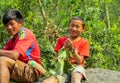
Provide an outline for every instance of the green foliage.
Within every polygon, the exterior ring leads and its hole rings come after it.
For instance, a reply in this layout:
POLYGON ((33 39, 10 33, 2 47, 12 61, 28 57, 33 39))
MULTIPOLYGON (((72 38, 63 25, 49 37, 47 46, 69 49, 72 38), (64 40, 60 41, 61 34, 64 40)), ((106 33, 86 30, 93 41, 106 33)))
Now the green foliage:
POLYGON ((70 17, 75 16, 80 16, 80 15, 84 17, 86 24, 86 31, 81 35, 89 41, 91 50, 90 51, 90 56, 91 57, 86 60, 86 68, 96 67, 120 71, 120 20, 120 0, 33 0, 35 1, 29 0, 0 0, 0 48, 3 48, 5 44, 9 38, 10 37, 7 32, 6 32, 2 23, 2 19, 4 12, 10 9, 18 9, 23 13, 24 17, 24 27, 31 29, 34 33, 38 41, 41 51, 41 57, 44 67, 48 70, 54 68, 56 63, 55 60, 55 53, 54 51, 55 43, 57 40, 57 38, 69 34, 67 26, 69 21, 70 17))
MULTIPOLYGON (((69 49, 65 49, 63 48, 59 51, 58 56, 58 60, 56 64, 52 64, 55 65, 54 68, 55 69, 50 69, 50 71, 49 72, 54 75, 55 74, 62 75, 63 73, 67 73, 68 69, 72 67, 72 65, 69 59, 70 58, 70 54, 68 50, 69 49)), ((55 62, 56 62, 56 61, 55 60, 55 62)))

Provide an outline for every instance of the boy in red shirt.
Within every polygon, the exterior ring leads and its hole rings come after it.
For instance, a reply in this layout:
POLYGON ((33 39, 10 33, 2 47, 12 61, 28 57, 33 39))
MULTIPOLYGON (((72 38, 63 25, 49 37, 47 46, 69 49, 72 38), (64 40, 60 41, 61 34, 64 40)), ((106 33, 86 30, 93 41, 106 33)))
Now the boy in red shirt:
MULTIPOLYGON (((86 79, 84 65, 84 60, 89 57, 89 45, 88 41, 81 37, 80 36, 81 33, 85 30, 85 26, 84 19, 81 17, 74 17, 70 19, 68 27, 70 35, 68 36, 59 38, 56 44, 55 50, 57 54, 57 58, 58 57, 58 53, 63 46, 65 46, 66 49, 67 47, 69 51, 71 56, 70 58, 70 62, 74 65, 75 68, 71 71, 73 72, 68 72, 71 73, 71 83, 81 83, 81 81, 86 79)), ((53 75, 52 77, 50 77, 43 81, 43 83, 61 83, 59 79, 60 78, 56 79, 53 75)))
POLYGON ((41 73, 36 69, 32 67, 27 64, 29 60, 33 60, 40 64, 41 64, 40 54, 40 50, 36 39, 33 33, 28 29, 23 27, 23 17, 21 13, 17 10, 11 10, 7 12, 6 12, 4 16, 3 17, 3 23, 5 26, 5 28, 9 34, 13 36, 13 37, 9 39, 5 46, 3 50, 0 49, 0 83, 8 83, 10 78, 18 83, 32 83, 36 81, 37 81, 40 76, 41 73))

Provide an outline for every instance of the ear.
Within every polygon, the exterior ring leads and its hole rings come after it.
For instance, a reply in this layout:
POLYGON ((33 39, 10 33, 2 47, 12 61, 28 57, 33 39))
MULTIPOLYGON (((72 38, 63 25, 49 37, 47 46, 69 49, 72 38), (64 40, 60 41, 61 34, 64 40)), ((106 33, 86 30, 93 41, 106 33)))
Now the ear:
POLYGON ((83 31, 87 30, 86 29, 85 25, 83 28, 83 31))
POLYGON ((20 19, 19 24, 23 25, 23 21, 21 20, 20 19))

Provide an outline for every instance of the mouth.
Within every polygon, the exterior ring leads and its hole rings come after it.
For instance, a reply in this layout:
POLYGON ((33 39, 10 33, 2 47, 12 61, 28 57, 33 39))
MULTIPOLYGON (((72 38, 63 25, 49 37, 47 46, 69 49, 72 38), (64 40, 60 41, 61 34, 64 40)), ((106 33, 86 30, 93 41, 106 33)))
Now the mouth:
POLYGON ((10 34, 14 34, 14 30, 9 30, 8 33, 10 34))
POLYGON ((76 31, 73 31, 70 33, 75 34, 76 34, 76 31))

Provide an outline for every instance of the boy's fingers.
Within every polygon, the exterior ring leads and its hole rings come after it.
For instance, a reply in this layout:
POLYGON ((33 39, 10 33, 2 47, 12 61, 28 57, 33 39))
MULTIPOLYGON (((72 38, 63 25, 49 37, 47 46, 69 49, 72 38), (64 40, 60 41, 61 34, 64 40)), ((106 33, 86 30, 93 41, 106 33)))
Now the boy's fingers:
POLYGON ((68 39, 67 42, 69 45, 70 47, 72 44, 72 43, 70 39, 68 39))
POLYGON ((70 43, 72 43, 70 39, 68 39, 66 40, 70 43))
POLYGON ((68 43, 72 45, 72 41, 69 39, 68 38, 68 43))
POLYGON ((66 41, 65 46, 70 46, 71 45, 68 41, 67 43, 66 41))

